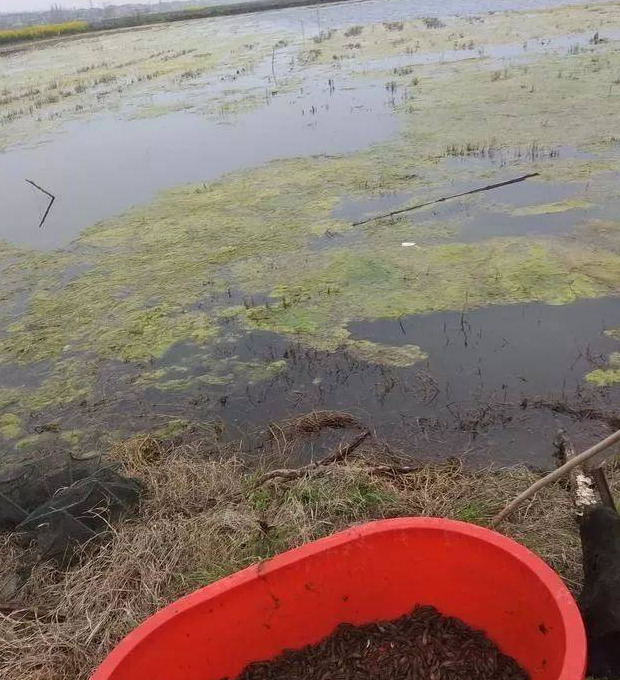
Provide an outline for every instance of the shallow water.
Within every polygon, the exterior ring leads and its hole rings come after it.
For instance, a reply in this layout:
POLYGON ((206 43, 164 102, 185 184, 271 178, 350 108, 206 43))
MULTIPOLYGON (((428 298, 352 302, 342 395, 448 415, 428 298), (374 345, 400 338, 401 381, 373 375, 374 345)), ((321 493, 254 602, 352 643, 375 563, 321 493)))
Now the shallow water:
POLYGON ((464 16, 473 16, 488 12, 532 10, 552 7, 584 4, 582 0, 468 0, 464 2, 460 0, 396 0, 354 0, 356 1, 331 4, 320 7, 311 7, 283 10, 253 15, 252 19, 257 27, 263 26, 272 27, 276 25, 291 28, 298 28, 302 19, 308 27, 313 25, 319 29, 332 28, 339 28, 353 24, 366 25, 383 21, 398 21, 418 17, 438 17, 451 15, 464 16))
MULTIPOLYGON (((231 171, 251 167, 277 158, 351 152, 392 137, 398 128, 393 102, 380 81, 366 82, 340 74, 331 88, 327 80, 334 75, 327 69, 303 69, 302 81, 273 96, 279 88, 272 82, 270 57, 249 73, 230 79, 230 74, 216 73, 180 91, 156 93, 146 99, 127 99, 118 113, 93 115, 84 121, 66 123, 54 133, 0 153, 0 238, 24 246, 47 250, 65 246, 88 226, 153 198, 158 191, 190 182, 209 181, 231 171), (191 105, 220 97, 229 88, 264 100, 252 112, 219 120, 194 112, 175 112, 153 118, 131 119, 132 112, 140 113, 140 106, 191 105), (52 192, 58 198, 43 229, 37 228, 48 201, 24 180, 31 179, 52 192)), ((311 8, 299 8, 190 24, 196 32, 217 25, 230 35, 256 31, 270 35, 301 33, 306 36, 353 23, 367 24, 422 16, 473 15, 496 10, 527 9, 578 3, 543 0, 471 0, 466 4, 449 0, 438 4, 429 0, 368 0, 311 8)), ((489 46, 482 53, 496 60, 544 51, 565 50, 574 44, 587 43, 587 36, 574 35, 516 45, 489 46)), ((478 51, 467 50, 422 54, 380 62, 354 64, 354 68, 382 70, 401 65, 480 58, 478 51)), ((286 76, 289 53, 285 48, 277 54, 276 70, 286 76)))
POLYGON ((390 137, 399 126, 382 83, 366 83, 350 89, 341 82, 330 88, 327 77, 317 76, 293 92, 269 97, 269 103, 239 117, 231 124, 214 121, 201 114, 178 112, 155 118, 127 120, 113 115, 97 117, 90 121, 70 123, 48 143, 31 148, 17 148, 0 155, 0 199, 2 206, 0 237, 21 245, 42 249, 56 248, 67 244, 88 226, 153 198, 158 191, 188 183, 209 181, 231 171, 254 166, 279 158, 350 152, 390 137), (25 182, 29 177, 58 196, 43 230, 38 227, 47 199, 25 182))
POLYGON ((359 321, 349 325, 353 337, 397 345, 413 343, 419 345, 429 356, 425 367, 436 379, 440 390, 446 397, 463 404, 487 400, 518 401, 525 396, 533 397, 547 392, 557 394, 575 392, 583 385, 583 375, 597 365, 606 354, 617 350, 617 342, 604 335, 604 330, 620 325, 620 299, 581 300, 569 305, 530 304, 526 305, 498 305, 462 312, 440 312, 394 320, 359 321))
MULTIPOLYGON (((264 331, 245 333, 231 326, 229 335, 209 352, 191 343, 179 343, 151 367, 167 371, 166 379, 195 379, 190 389, 168 392, 155 386, 141 390, 131 387, 139 373, 120 364, 108 364, 100 369, 98 391, 84 412, 70 408, 55 414, 64 427, 97 426, 99 432, 115 431, 121 417, 125 426, 140 430, 165 426, 172 418, 190 418, 197 422, 223 421, 229 437, 314 409, 338 409, 353 412, 390 444, 423 451, 424 458, 443 457, 463 451, 470 462, 523 460, 537 466, 548 462, 559 427, 565 427, 578 445, 607 430, 599 422, 574 422, 568 417, 522 403, 541 397, 548 400, 595 403, 601 408, 612 407, 620 395, 620 389, 595 390, 584 385, 583 374, 605 363, 607 354, 617 350, 617 343, 603 334, 606 329, 620 326, 620 299, 581 300, 571 305, 557 306, 541 304, 498 305, 462 312, 441 312, 392 320, 358 321, 348 325, 353 337, 392 345, 417 344, 428 354, 428 359, 410 368, 383 367, 357 360, 342 350, 330 353, 307 349, 277 334, 264 331), (214 366, 220 365, 222 377, 230 372, 229 360, 267 363, 284 359, 287 367, 268 379, 249 383, 243 379, 220 384, 214 379, 214 366), (200 385, 200 376, 209 376, 209 383, 200 385)), ((30 430, 39 432, 50 419, 50 414, 31 414, 30 430)))
MULTIPOLYGON (((532 179, 468 196, 457 197, 415 210, 420 201, 420 196, 408 191, 389 193, 368 199, 343 198, 332 212, 334 218, 353 222, 364 221, 410 207, 415 208, 397 217, 409 223, 418 230, 428 224, 427 233, 414 237, 418 244, 446 242, 474 243, 493 237, 551 235, 568 235, 587 220, 614 220, 620 209, 620 201, 613 196, 602 202, 593 192, 590 182, 578 181, 562 183, 545 182, 532 179), (449 237, 439 237, 434 234, 434 225, 443 223, 449 224, 455 233, 449 237)), ((483 167, 494 168, 493 182, 507 181, 515 177, 515 171, 504 170, 505 160, 499 155, 495 160, 472 157, 449 158, 442 162, 449 166, 454 164, 474 170, 483 167)), ((434 186, 432 196, 447 197, 474 190, 484 185, 484 181, 478 178, 477 183, 454 181, 443 186, 434 186)), ((365 236, 359 230, 343 234, 330 234, 315 241, 314 247, 322 248, 345 243, 359 243, 365 236)), ((564 147, 553 150, 553 154, 544 160, 551 164, 556 160, 579 156, 574 150, 564 147)))
MULTIPOLYGON (((359 72, 367 70, 376 71, 380 70, 389 71, 400 68, 426 64, 457 62, 472 59, 479 59, 483 58, 489 60, 488 68, 498 68, 504 62, 508 62, 512 65, 519 63, 525 63, 531 58, 542 53, 565 55, 570 52, 589 46, 592 35, 572 34, 546 39, 530 40, 513 44, 484 46, 480 48, 449 50, 438 52, 423 52, 377 60, 362 61, 352 67, 359 72)), ((620 37, 620 32, 615 30, 603 30, 604 38, 615 40, 620 37)))
MULTIPOLYGON (((352 409, 388 440, 415 447, 424 442, 425 454, 448 455, 460 446, 472 460, 525 460, 537 465, 548 458, 559 426, 567 427, 577 442, 587 433, 588 425, 571 423, 567 418, 536 409, 519 409, 522 399, 547 398, 571 399, 588 394, 582 375, 604 362, 606 354, 617 350, 617 343, 603 334, 605 329, 620 326, 620 300, 616 299, 581 300, 571 305, 555 306, 540 304, 491 306, 463 313, 449 312, 409 317, 398 320, 359 321, 348 325, 353 337, 394 345, 417 344, 428 354, 428 360, 409 369, 387 369, 348 359, 345 354, 304 357, 270 385, 257 389, 257 404, 248 403, 244 397, 232 394, 219 412, 233 426, 273 418, 292 409, 302 412, 309 407, 352 409), (488 408, 490 413, 478 428, 469 424, 488 408)), ((286 348, 278 347, 278 338, 265 336, 248 341, 259 356, 286 356, 286 348)), ((610 390, 601 401, 618 399, 618 390, 610 390)))

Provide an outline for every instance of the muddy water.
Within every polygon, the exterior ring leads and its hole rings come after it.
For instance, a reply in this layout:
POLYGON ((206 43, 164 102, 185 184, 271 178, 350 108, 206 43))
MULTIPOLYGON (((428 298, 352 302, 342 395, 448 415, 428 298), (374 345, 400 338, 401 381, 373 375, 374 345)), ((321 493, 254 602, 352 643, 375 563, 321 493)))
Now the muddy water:
POLYGON ((348 326, 353 337, 394 345, 417 344, 429 355, 427 361, 408 369, 383 368, 357 361, 342 353, 327 354, 310 352, 283 342, 274 334, 260 333, 247 337, 234 350, 269 359, 287 358, 288 370, 268 383, 254 386, 244 393, 227 393, 225 403, 215 406, 221 417, 233 428, 294 412, 303 412, 309 408, 335 408, 352 410, 377 428, 379 434, 394 443, 423 448, 424 455, 444 456, 463 449, 471 461, 494 460, 505 461, 523 460, 539 465, 548 459, 558 427, 566 427, 577 442, 584 440, 601 426, 575 422, 546 410, 521 406, 524 399, 593 400, 603 408, 617 400, 620 391, 595 392, 584 385, 583 375, 604 363, 606 355, 617 350, 617 343, 604 335, 605 329, 620 326, 620 300, 616 299, 583 300, 563 307, 540 304, 491 306, 462 313, 445 312, 393 320, 359 321, 348 326))
MULTIPOLYGON (((348 326, 353 337, 396 345, 417 344, 428 354, 428 360, 409 368, 387 368, 360 361, 341 351, 328 353, 310 350, 275 333, 259 331, 246 334, 231 325, 227 339, 209 349, 182 342, 153 364, 153 368, 166 370, 166 379, 192 380, 192 387, 178 391, 134 386, 141 373, 120 364, 106 364, 100 368, 97 391, 85 410, 77 412, 74 407, 54 414, 31 414, 30 431, 39 432, 58 418, 65 427, 95 426, 99 433, 116 431, 121 419, 125 427, 146 431, 167 425, 171 419, 191 418, 195 423, 223 422, 228 439, 257 427, 315 409, 342 409, 356 414, 390 444, 432 459, 462 453, 471 463, 525 461, 535 466, 548 464, 558 428, 566 428, 578 447, 607 432, 606 425, 593 421, 576 421, 533 404, 537 397, 610 409, 620 396, 620 389, 595 390, 582 381, 585 373, 605 363, 608 354, 618 349, 616 343, 603 334, 606 329, 620 326, 620 299, 595 299, 558 307, 542 304, 498 305, 462 312, 444 312, 393 320, 357 321, 348 326), (218 384, 213 367, 219 365, 222 378, 231 372, 227 361, 267 363, 285 361, 285 368, 268 379, 218 384), (201 385, 200 378, 208 376, 208 383, 201 385)), ((19 380, 13 368, 12 381, 19 380)), ((97 449, 97 439, 90 442, 97 449)))

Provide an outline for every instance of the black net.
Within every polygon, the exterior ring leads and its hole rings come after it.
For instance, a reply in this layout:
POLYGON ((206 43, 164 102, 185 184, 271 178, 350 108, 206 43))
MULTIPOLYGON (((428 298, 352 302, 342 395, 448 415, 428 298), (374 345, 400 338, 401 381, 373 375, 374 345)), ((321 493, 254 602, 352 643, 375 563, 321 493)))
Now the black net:
POLYGON ((92 464, 71 464, 52 472, 42 473, 38 466, 30 465, 0 482, 0 529, 15 531, 25 545, 36 544, 38 559, 52 559, 65 564, 70 559, 76 547, 95 537, 108 528, 110 523, 133 508, 139 497, 142 487, 137 481, 123 476, 111 468, 97 467, 92 464))

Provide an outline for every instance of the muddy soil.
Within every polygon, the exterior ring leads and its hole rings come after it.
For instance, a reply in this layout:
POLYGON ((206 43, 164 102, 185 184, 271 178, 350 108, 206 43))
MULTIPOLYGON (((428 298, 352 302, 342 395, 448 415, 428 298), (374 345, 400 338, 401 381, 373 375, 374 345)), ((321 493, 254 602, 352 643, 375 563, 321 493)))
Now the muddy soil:
POLYGON ((239 680, 291 680, 303 677, 309 680, 343 680, 354 679, 393 680, 470 680, 525 680, 530 677, 513 659, 501 653, 494 643, 482 632, 473 629, 458 619, 444 616, 432 606, 418 606, 413 612, 393 621, 374 623, 358 627, 346 624, 339 626, 334 633, 318 644, 294 651, 288 651, 272 661, 253 664, 241 673, 239 680))

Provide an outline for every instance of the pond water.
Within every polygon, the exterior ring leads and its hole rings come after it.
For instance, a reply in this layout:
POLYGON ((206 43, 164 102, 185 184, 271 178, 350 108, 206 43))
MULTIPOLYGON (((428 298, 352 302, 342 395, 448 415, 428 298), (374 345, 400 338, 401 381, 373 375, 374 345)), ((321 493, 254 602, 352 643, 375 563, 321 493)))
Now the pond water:
MULTIPOLYGON (((620 299, 583 300, 563 307, 542 304, 498 305, 462 312, 441 312, 392 320, 360 321, 348 325, 353 338, 395 345, 416 344, 429 355, 426 361, 407 369, 378 367, 357 360, 342 352, 332 353, 308 352, 269 333, 254 333, 228 349, 232 352, 266 360, 287 358, 288 369, 268 382, 250 387, 248 391, 226 393, 226 402, 215 407, 228 426, 242 431, 248 422, 256 423, 312 408, 351 409, 388 441, 411 448, 423 447, 424 456, 446 456, 457 450, 468 451, 468 460, 524 460, 536 465, 548 458, 559 427, 567 428, 577 443, 583 441, 597 425, 572 422, 569 418, 542 409, 522 407, 523 400, 594 400, 601 408, 612 406, 620 394, 618 388, 599 393, 584 387, 583 375, 604 363, 608 354, 618 350, 617 342, 603 334, 606 329, 620 326, 620 299)), ((192 348, 185 347, 185 359, 191 364, 192 348)), ((176 363, 179 355, 163 360, 176 363)))
MULTIPOLYGON (((257 423, 279 412, 312 408, 352 409, 376 428, 379 434, 393 442, 424 447, 425 454, 448 455, 456 449, 468 450, 470 460, 524 460, 536 464, 549 454, 559 426, 566 427, 579 442, 584 433, 584 425, 539 409, 520 409, 523 399, 563 399, 587 398, 582 376, 605 361, 606 355, 618 349, 617 343, 603 334, 606 329, 620 326, 620 299, 583 300, 563 307, 540 304, 516 305, 496 305, 464 312, 442 312, 393 320, 359 321, 348 325, 353 338, 395 345, 415 344, 428 354, 428 360, 409 369, 382 368, 351 359, 345 353, 292 356, 291 368, 268 385, 256 389, 253 404, 247 395, 231 395, 219 413, 240 428, 249 420, 257 423), (481 419, 479 426, 471 426, 476 417, 481 419)), ((290 357, 291 349, 271 335, 248 338, 251 354, 265 357, 290 357)), ((620 392, 613 389, 595 398, 602 403, 613 404, 620 392)))
MULTIPOLYGON (((209 346, 183 341, 147 363, 95 360, 96 388, 79 406, 72 402, 44 412, 32 411, 22 426, 24 435, 49 433, 51 445, 63 444, 54 430, 90 432, 85 441, 96 448, 109 432, 146 431, 166 425, 171 419, 224 422, 228 437, 313 409, 351 410, 394 445, 422 451, 426 459, 463 452, 470 461, 547 461, 558 426, 567 428, 576 441, 605 427, 596 423, 582 424, 531 403, 538 397, 610 407, 620 394, 620 388, 596 389, 584 382, 585 374, 605 364, 618 345, 604 331, 620 327, 620 298, 582 299, 570 305, 513 304, 389 319, 361 319, 347 325, 352 339, 395 346, 418 345, 428 358, 409 368, 387 367, 354 358, 344 347, 332 352, 318 351, 274 332, 248 331, 232 320, 209 346), (145 378, 146 373, 163 376, 160 381, 145 378)), ((293 67, 293 49, 284 47, 246 72, 230 75, 224 66, 184 88, 123 99, 117 108, 62 123, 56 130, 0 152, 0 239, 41 251, 67 250, 85 228, 153 199, 160 191, 190 183, 206 183, 234 170, 255 167, 276 159, 350 153, 395 138, 401 127, 394 96, 379 72, 368 78, 359 71, 383 71, 413 65, 486 58, 485 67, 496 68, 506 59, 522 61, 543 51, 561 55, 590 40, 587 36, 571 34, 546 41, 532 40, 525 44, 416 54, 391 59, 362 61, 335 73, 330 66, 293 67), (38 225, 47 200, 25 182, 32 179, 58 197, 42 230, 38 225), (201 105, 230 97, 232 91, 240 97, 240 112, 230 114, 224 105, 200 111, 201 105)), ((614 220, 620 208, 620 197, 599 201, 588 177, 566 181, 532 181, 427 207, 404 216, 394 248, 401 249, 401 234, 434 223, 452 224, 452 232, 429 241, 473 243, 496 237, 567 236, 587 220, 614 220)), ((540 0, 473 0, 465 4, 451 0, 365 0, 354 2, 216 20, 223 30, 265 32, 273 36, 303 32, 305 37, 342 26, 452 14, 472 15, 499 10, 528 9, 575 3, 540 0)), ((594 158, 589 154, 558 142, 551 149, 458 155, 457 150, 436 161, 437 175, 449 180, 431 187, 433 197, 465 192, 479 187, 462 168, 492 183, 513 177, 509 164, 526 160, 542 164, 594 158)), ((367 197, 343 196, 330 215, 335 220, 355 222, 417 203, 423 190, 406 189, 367 197)), ((43 384, 54 367, 44 360, 29 366, 0 363, 0 389, 27 388, 43 384)), ((308 237, 308 250, 313 256, 334 248, 359 247, 369 236, 361 229, 308 237)), ((268 306, 273 300, 267 291, 227 290, 228 300, 204 302, 207 315, 217 306, 268 306)), ((27 291, 22 291, 4 318, 14 322, 27 304, 27 291)), ((71 266, 55 285, 61 286, 88 270, 89 264, 71 266)), ((425 242, 413 233, 411 241, 425 242)))
POLYGON ((316 75, 293 93, 270 96, 269 103, 239 117, 232 123, 219 122, 191 112, 179 112, 155 118, 129 120, 110 115, 101 115, 92 120, 68 124, 63 131, 48 142, 32 148, 17 148, 0 155, 0 200, 2 204, 0 236, 15 243, 41 249, 65 246, 85 228, 102 219, 113 216, 135 205, 152 199, 158 191, 187 183, 210 181, 227 172, 258 165, 277 158, 350 152, 390 137, 397 128, 397 122, 383 85, 379 83, 360 84, 353 89, 342 82, 330 89, 327 78, 316 75), (25 182, 28 177, 53 190, 57 200, 43 229, 38 228, 47 199, 25 182))
MULTIPOLYGON (((123 100, 120 112, 95 114, 80 122, 67 122, 57 131, 0 153, 0 238, 24 246, 47 250, 65 246, 87 226, 152 199, 161 190, 192 182, 209 181, 231 171, 258 165, 277 158, 351 152, 392 137, 398 128, 393 99, 379 81, 364 81, 343 73, 332 83, 329 69, 301 69, 298 81, 280 93, 272 78, 271 56, 232 83, 221 73, 197 81, 194 87, 173 93, 155 93, 145 101, 123 100), (184 111, 148 118, 132 118, 131 112, 143 105, 189 105, 214 99, 229 87, 265 101, 249 113, 218 120, 203 114, 184 111), (42 230, 38 226, 49 199, 25 182, 28 178, 51 191, 58 198, 42 230)), ((217 22, 230 34, 258 31, 272 35, 304 32, 307 36, 354 23, 365 24, 423 16, 472 15, 499 10, 530 9, 573 3, 544 0, 477 0, 466 3, 411 0, 364 0, 313 8, 300 8, 196 23, 196 32, 217 22)), ((493 61, 587 44, 588 36, 570 35, 521 45, 488 46, 481 51, 463 50, 421 54, 378 62, 355 63, 352 68, 379 71, 405 65, 450 61, 487 56, 493 61)), ((283 48, 276 54, 275 71, 287 75, 290 52, 283 48)))
POLYGON ((366 25, 384 21, 399 21, 419 17, 437 17, 453 15, 462 16, 472 16, 489 12, 533 10, 559 6, 566 6, 584 4, 582 0, 469 0, 465 2, 459 0, 389 0, 356 0, 320 6, 290 9, 253 15, 252 20, 257 27, 272 27, 277 25, 285 28, 298 28, 301 19, 310 27, 315 26, 321 30, 328 28, 340 28, 353 24, 366 25))
MULTIPOLYGON (((605 425, 594 421, 578 421, 535 405, 536 399, 610 410, 620 396, 620 388, 597 390, 584 384, 583 375, 604 363, 619 346, 604 331, 620 326, 620 298, 582 300, 570 305, 496 305, 460 312, 439 312, 394 320, 356 321, 348 326, 353 338, 398 345, 417 344, 429 358, 409 368, 382 367, 356 359, 343 350, 328 353, 309 349, 275 333, 260 331, 246 333, 232 326, 226 338, 209 348, 181 342, 151 367, 165 372, 167 381, 189 381, 186 389, 139 388, 140 371, 111 361, 99 368, 98 387, 85 410, 72 406, 54 413, 32 413, 28 427, 31 432, 47 431, 48 423, 60 421, 64 428, 96 427, 99 434, 90 441, 95 448, 101 437, 123 425, 139 431, 163 427, 172 420, 190 418, 198 423, 223 422, 228 438, 313 409, 338 409, 354 413, 393 446, 416 452, 426 458, 445 457, 461 451, 470 463, 523 461, 536 465, 548 462, 559 427, 566 429, 577 444, 607 431, 605 425), (265 366, 281 361, 282 367, 269 378, 218 382, 217 376, 229 376, 233 361, 265 366)), ((8 366, 0 373, 4 385, 37 378, 30 371, 22 375, 18 368, 8 366)))

